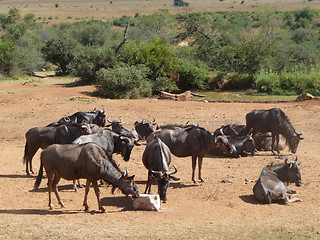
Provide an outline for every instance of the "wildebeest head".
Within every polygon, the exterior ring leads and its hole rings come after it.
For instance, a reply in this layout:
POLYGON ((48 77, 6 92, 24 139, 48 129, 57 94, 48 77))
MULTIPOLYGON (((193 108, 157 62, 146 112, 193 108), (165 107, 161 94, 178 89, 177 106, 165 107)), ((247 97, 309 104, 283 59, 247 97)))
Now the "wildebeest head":
POLYGON ((171 179, 175 181, 181 180, 180 179, 173 176, 173 174, 177 173, 177 169, 175 165, 173 164, 172 164, 175 170, 174 172, 170 172, 152 171, 153 176, 157 182, 158 186, 158 193, 160 197, 160 199, 164 202, 166 202, 167 198, 166 196, 167 194, 167 190, 170 184, 170 181, 171 179))
POLYGON ((121 154, 123 158, 125 161, 129 161, 132 150, 135 144, 135 140, 134 139, 123 136, 120 136, 121 146, 121 154))
MULTIPOLYGON (((127 195, 131 194, 133 198, 139 197, 139 192, 138 188, 135 183, 134 180, 135 175, 129 176, 128 170, 126 168, 126 172, 123 172, 123 174, 119 180, 119 181, 123 181, 124 184, 121 186, 123 187, 122 192, 123 194, 127 195)), ((117 187, 115 185, 112 189, 112 193, 114 193, 114 192, 117 187)))
POLYGON ((106 120, 111 124, 106 125, 106 127, 110 127, 110 125, 112 129, 114 132, 114 129, 122 128, 122 120, 120 116, 119 119, 121 121, 112 120, 111 122, 111 116, 106 120))
POLYGON ((287 167, 288 180, 286 181, 289 183, 295 183, 297 187, 301 186, 301 177, 299 164, 297 162, 297 155, 294 161, 288 161, 289 158, 286 158, 285 162, 287 167))
POLYGON ((300 141, 300 140, 305 139, 301 137, 302 133, 298 134, 297 132, 297 134, 293 136, 289 139, 287 141, 289 145, 289 148, 292 153, 296 153, 298 145, 300 141))
POLYGON ((136 131, 141 139, 146 139, 150 134, 154 132, 153 125, 156 125, 155 120, 154 118, 153 121, 145 122, 144 118, 141 122, 136 121, 134 124, 135 128, 136 131))
POLYGON ((95 111, 93 112, 97 115, 96 116, 93 122, 93 123, 97 124, 99 126, 104 127, 106 124, 105 114, 105 110, 97 110, 99 111, 95 111))
POLYGON ((255 151, 255 145, 254 140, 252 136, 252 134, 248 135, 247 134, 245 142, 243 144, 243 151, 247 153, 251 153, 249 154, 254 155, 255 151))

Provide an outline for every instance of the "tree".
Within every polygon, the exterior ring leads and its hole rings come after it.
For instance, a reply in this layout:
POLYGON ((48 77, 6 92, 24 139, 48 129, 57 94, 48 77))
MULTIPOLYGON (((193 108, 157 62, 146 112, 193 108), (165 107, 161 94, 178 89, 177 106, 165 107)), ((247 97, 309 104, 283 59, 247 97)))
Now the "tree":
POLYGON ((182 7, 189 6, 189 3, 184 1, 185 0, 174 0, 173 6, 174 5, 176 7, 182 7))
POLYGON ((62 32, 58 33, 53 39, 46 42, 44 47, 42 49, 42 53, 44 54, 44 58, 49 62, 57 66, 59 68, 57 69, 60 74, 65 75, 71 72, 72 68, 71 68, 73 61, 75 57, 75 48, 76 44, 75 40, 71 38, 66 34, 62 32))

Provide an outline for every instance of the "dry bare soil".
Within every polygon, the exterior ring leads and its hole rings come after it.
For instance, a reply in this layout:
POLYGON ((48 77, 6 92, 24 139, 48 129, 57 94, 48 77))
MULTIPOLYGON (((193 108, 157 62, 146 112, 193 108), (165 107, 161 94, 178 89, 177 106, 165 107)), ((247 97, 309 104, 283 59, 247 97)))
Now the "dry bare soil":
MULTIPOLYGON (((0 239, 320 239, 320 167, 319 163, 320 145, 319 123, 320 115, 320 102, 316 100, 301 102, 275 103, 236 103, 180 102, 168 100, 147 99, 135 100, 110 100, 91 97, 90 93, 95 90, 93 86, 69 87, 64 79, 54 77, 40 80, 27 79, 0 83, 0 107, 1 111, 0 122, 0 239), (28 129, 38 126, 44 126, 76 111, 88 111, 105 108, 107 116, 122 117, 125 127, 133 129, 133 123, 138 120, 155 118, 158 124, 196 122, 211 132, 223 124, 245 124, 245 114, 254 109, 266 109, 279 106, 289 117, 297 132, 302 132, 305 139, 301 141, 297 152, 298 160, 301 164, 302 185, 299 189, 294 185, 290 186, 303 201, 287 205, 276 204, 266 205, 256 202, 252 195, 252 188, 262 169, 267 163, 284 161, 273 157, 270 152, 260 152, 256 155, 237 159, 227 158, 204 158, 203 173, 206 182, 196 185, 191 181, 191 158, 172 158, 178 169, 177 175, 181 180, 170 185, 167 203, 161 205, 161 212, 136 211, 132 210, 132 200, 124 196, 118 191, 113 195, 110 188, 102 185, 101 190, 102 203, 108 212, 99 213, 94 191, 90 190, 88 202, 91 210, 88 214, 83 211, 82 203, 84 194, 83 188, 77 193, 71 189, 70 182, 64 180, 60 182, 60 194, 66 205, 65 209, 60 208, 54 196, 55 210, 48 211, 48 196, 45 178, 41 183, 40 190, 34 191, 33 186, 36 175, 26 176, 25 167, 22 162, 26 133, 28 129)), ((142 164, 141 158, 145 145, 134 147, 129 163, 124 162, 118 154, 114 156, 122 169, 128 167, 130 174, 134 174, 140 192, 144 191, 147 171, 142 164)), ((36 172, 38 172, 40 149, 33 161, 36 172)), ((289 155, 287 147, 282 153, 289 155)), ((154 185, 151 192, 157 193, 154 185)))

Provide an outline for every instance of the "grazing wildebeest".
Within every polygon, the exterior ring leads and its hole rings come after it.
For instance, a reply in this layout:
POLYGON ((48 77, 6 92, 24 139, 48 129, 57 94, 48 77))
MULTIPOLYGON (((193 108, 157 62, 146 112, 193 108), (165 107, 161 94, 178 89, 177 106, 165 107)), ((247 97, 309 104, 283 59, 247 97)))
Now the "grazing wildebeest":
POLYGON ((168 129, 162 130, 158 130, 151 134, 150 135, 147 140, 148 143, 152 141, 156 135, 169 147, 172 154, 178 157, 183 157, 192 156, 192 179, 194 183, 198 183, 195 179, 195 171, 197 160, 198 158, 199 181, 204 182, 203 178, 201 176, 201 172, 203 157, 207 154, 213 152, 216 146, 215 140, 213 135, 209 132, 203 128, 195 126, 190 127, 181 129, 173 130, 168 129))
POLYGON ((171 162, 171 153, 169 148, 156 136, 155 139, 147 144, 143 154, 142 159, 144 165, 148 170, 148 178, 146 186, 145 193, 150 193, 153 180, 155 180, 158 186, 158 192, 162 201, 166 203, 167 197, 166 197, 168 186, 169 188, 170 180, 171 179, 176 181, 180 179, 173 176, 177 171, 177 168, 172 164, 175 169, 175 172, 169 172, 169 166, 171 162))
POLYGON ((290 149, 292 153, 296 153, 299 142, 302 139, 300 134, 297 133, 291 124, 288 117, 285 114, 280 108, 274 108, 267 110, 254 110, 250 112, 246 115, 246 127, 248 131, 252 129, 254 133, 261 132, 263 133, 268 132, 272 132, 272 141, 271 150, 274 155, 274 143, 276 143, 276 149, 279 155, 280 154, 279 147, 279 134, 283 135, 286 139, 289 145, 289 149, 290 149))
MULTIPOLYGON (((112 154, 115 153, 121 154, 124 160, 125 161, 129 161, 132 150, 134 146, 134 140, 130 138, 128 138, 124 136, 120 136, 116 133, 113 132, 109 129, 103 129, 96 133, 87 135, 83 135, 79 137, 72 142, 75 144, 82 144, 90 142, 96 143, 98 145, 105 151, 107 156, 110 161, 112 160, 112 154)), ((76 184, 74 180, 74 188, 76 192, 77 190, 76 184)), ((78 184, 80 187, 80 184, 78 180, 78 184)))
POLYGON ((299 199, 287 199, 287 193, 292 194, 296 193, 296 192, 287 188, 284 184, 284 182, 291 183, 295 183, 297 187, 301 186, 301 177, 299 165, 297 163, 297 156, 294 161, 288 161, 288 158, 285 159, 285 163, 274 165, 268 165, 264 167, 257 182, 256 183, 253 188, 254 197, 259 201, 270 204, 275 200, 283 200, 285 204, 290 203, 296 201, 302 201, 299 199))
POLYGON ((149 135, 153 132, 154 132, 153 126, 156 125, 155 120, 147 122, 144 119, 140 122, 136 121, 134 124, 136 132, 138 133, 139 139, 141 139, 146 140, 149 135))
POLYGON ((125 136, 130 138, 135 139, 136 144, 139 139, 139 136, 135 129, 129 130, 123 127, 121 123, 122 123, 122 120, 120 116, 119 119, 121 121, 112 120, 114 121, 109 120, 111 119, 111 115, 107 120, 110 124, 107 125, 107 127, 109 127, 111 126, 113 132, 114 132, 122 136, 125 136))
POLYGON ((233 137, 225 135, 220 135, 215 138, 216 139, 217 147, 218 150, 221 150, 221 147, 218 147, 219 144, 224 144, 226 145, 225 149, 228 151, 222 151, 220 154, 232 157, 236 157, 237 158, 241 156, 248 156, 248 154, 254 155, 255 151, 255 144, 251 134, 249 134, 244 136, 238 137, 233 137))
MULTIPOLYGON (((271 132, 266 132, 268 133, 256 133, 253 138, 254 138, 255 146, 258 151, 271 151, 272 149, 272 136, 271 132)), ((278 146, 279 150, 283 150, 285 147, 285 140, 284 142, 281 136, 279 136, 279 142, 278 146)), ((274 143, 273 147, 276 148, 276 144, 274 143)))
MULTIPOLYGON (((41 154, 41 161, 45 169, 48 179, 49 206, 52 211, 53 207, 51 196, 52 189, 53 190, 61 207, 65 207, 64 203, 61 200, 56 186, 61 178, 68 180, 74 180, 82 178, 86 178, 86 187, 83 205, 86 211, 90 210, 87 203, 87 196, 90 188, 90 184, 92 183, 98 202, 99 210, 106 212, 100 201, 100 191, 96 182, 101 179, 112 185, 112 193, 117 187, 121 190, 123 194, 129 195, 130 193, 134 197, 138 197, 139 193, 138 189, 133 179, 134 175, 130 177, 122 172, 118 167, 114 161, 108 159, 103 149, 94 143, 88 143, 83 145, 71 144, 54 144, 45 149, 41 154)), ((35 185, 36 189, 41 184, 42 175, 38 175, 35 185)))
MULTIPOLYGON (((37 127, 29 129, 26 134, 26 141, 24 154, 23 161, 26 165, 26 171, 27 175, 30 175, 29 168, 30 165, 30 170, 33 174, 32 163, 32 159, 34 155, 35 155, 39 148, 44 149, 50 145, 55 143, 64 144, 73 143, 71 142, 81 135, 93 133, 91 129, 86 123, 69 123, 65 124, 43 127, 37 127)), ((42 166, 39 167, 42 168, 42 166)))
POLYGON ((100 127, 104 127, 106 123, 105 118, 105 110, 97 110, 95 109, 91 112, 77 112, 70 116, 61 118, 61 119, 57 122, 61 124, 71 121, 69 122, 83 123, 83 122, 91 124, 95 124, 99 126, 100 127))

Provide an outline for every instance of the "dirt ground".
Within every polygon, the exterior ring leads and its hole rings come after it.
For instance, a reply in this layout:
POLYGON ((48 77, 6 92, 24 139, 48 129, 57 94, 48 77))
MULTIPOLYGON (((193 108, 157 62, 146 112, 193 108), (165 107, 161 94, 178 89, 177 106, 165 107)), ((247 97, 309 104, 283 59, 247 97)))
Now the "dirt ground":
MULTIPOLYGON (((320 166, 319 161, 320 147, 320 101, 316 100, 301 102, 275 103, 238 103, 182 102, 152 99, 132 100, 110 100, 91 97, 89 93, 95 90, 93 86, 69 87, 63 84, 64 80, 57 78, 49 78, 38 81, 24 80, 0 83, 0 140, 0 239, 181 239, 320 239, 320 166), (303 201, 287 205, 276 204, 268 205, 260 204, 254 200, 252 190, 254 183, 258 178, 263 167, 270 162, 279 162, 283 161, 272 156, 270 152, 260 152, 255 156, 243 157, 238 159, 226 158, 205 158, 202 174, 207 182, 196 185, 191 181, 191 158, 177 158, 173 156, 172 160, 179 170, 176 175, 181 180, 177 182, 172 182, 168 190, 168 202, 161 205, 161 212, 133 211, 132 200, 124 196, 117 190, 113 196, 109 187, 101 186, 102 204, 108 212, 99 214, 96 198, 93 189, 89 193, 88 203, 91 211, 87 213, 83 211, 82 203, 84 194, 84 188, 77 193, 71 189, 70 182, 64 180, 60 182, 60 196, 66 205, 64 209, 60 208, 54 195, 55 210, 48 211, 48 196, 45 178, 41 184, 39 190, 34 191, 33 186, 36 175, 26 176, 25 167, 22 162, 25 142, 25 134, 31 127, 44 126, 74 112, 105 108, 107 116, 122 117, 125 127, 132 129, 136 120, 155 118, 158 124, 175 123, 196 123, 212 132, 223 124, 245 124, 245 114, 254 109, 266 109, 279 106, 289 117, 297 132, 303 132, 304 140, 301 141, 297 152, 298 160, 301 164, 302 186, 298 188, 294 185, 290 186, 303 201)), ((144 192, 147 173, 141 159, 145 144, 134 148, 129 162, 124 162, 119 155, 113 155, 122 168, 128 167, 130 174, 136 174, 135 179, 140 192, 144 192)), ((34 168, 38 173, 40 149, 33 159, 34 168)), ((288 155, 288 147, 281 153, 288 155)), ((151 192, 156 193, 157 189, 154 185, 151 192)))

